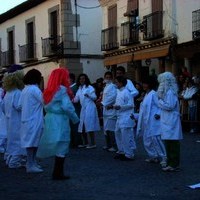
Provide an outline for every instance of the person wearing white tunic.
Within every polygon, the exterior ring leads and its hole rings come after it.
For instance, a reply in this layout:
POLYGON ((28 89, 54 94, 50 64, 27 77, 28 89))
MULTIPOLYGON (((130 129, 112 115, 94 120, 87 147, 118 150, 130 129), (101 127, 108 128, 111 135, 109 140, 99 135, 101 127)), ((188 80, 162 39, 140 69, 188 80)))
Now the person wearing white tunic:
MULTIPOLYGON (((138 91, 133 84, 131 80, 127 79, 127 83, 125 87, 126 87, 126 88, 131 94, 133 98, 137 96, 139 93, 138 91)), ((116 70, 116 76, 121 76, 125 77, 125 68, 122 66, 118 66, 116 70)))
POLYGON ((85 147, 89 149, 94 148, 96 148, 95 133, 95 131, 99 131, 100 129, 99 121, 98 116, 97 109, 94 101, 95 101, 97 97, 96 98, 95 90, 90 84, 90 80, 86 74, 80 74, 78 78, 77 84, 79 87, 75 97, 74 96, 73 102, 75 103, 80 101, 81 107, 80 117, 80 121, 78 129, 78 132, 82 134, 81 135, 83 140, 83 145, 79 145, 79 147, 85 147), (88 144, 87 133, 90 139, 90 143, 88 146, 88 144))
POLYGON ((183 138, 182 133, 182 128, 180 120, 180 112, 178 96, 178 88, 175 77, 174 76, 171 72, 164 72, 158 76, 159 87, 158 88, 158 97, 159 99, 158 104, 161 109, 160 119, 161 123, 160 125, 161 135, 161 139, 165 141, 165 144, 167 156, 167 167, 163 168, 163 171, 176 171, 179 169, 180 161, 180 140, 183 138))
POLYGON ((104 82, 106 83, 105 87, 103 91, 103 95, 101 104, 103 105, 103 121, 104 131, 106 142, 106 149, 109 151, 116 151, 116 145, 114 133, 115 129, 116 121, 116 111, 112 107, 114 104, 116 99, 117 93, 117 88, 115 84, 113 84, 113 77, 112 72, 109 72, 109 71, 105 73, 104 78, 104 82))
POLYGON ((117 93, 116 101, 113 107, 117 112, 117 119, 115 131, 115 136, 118 149, 116 156, 113 158, 126 161, 133 160, 134 158, 134 151, 136 148, 135 140, 134 135, 134 131, 135 121, 130 117, 133 115, 134 111, 134 104, 132 96, 128 90, 125 87, 127 83, 126 78, 125 78, 121 76, 117 76, 116 79, 116 84, 118 88, 117 93))
POLYGON ((41 74, 38 70, 34 69, 32 69, 27 72, 24 78, 24 81, 25 87, 22 91, 19 103, 19 107, 20 106, 22 111, 21 122, 21 130, 20 128, 21 136, 21 147, 26 148, 27 154, 27 158, 26 169, 27 173, 38 173, 43 171, 36 161, 36 156, 37 150, 42 133, 43 129, 43 102, 42 93, 40 89, 39 90, 39 85, 41 81, 41 74))
POLYGON ((165 147, 161 139, 160 124, 160 109, 158 106, 158 99, 156 91, 154 89, 156 88, 156 84, 155 79, 151 78, 152 77, 147 77, 143 82, 143 88, 146 93, 146 94, 141 104, 140 103, 140 108, 138 121, 137 128, 137 136, 143 136, 143 141, 144 147, 149 157, 144 161, 152 163, 158 163, 161 158, 161 166, 164 167, 166 166, 166 154, 165 147))
POLYGON ((3 100, 3 110, 5 114, 6 118, 7 138, 7 145, 5 155, 6 153, 6 163, 9 168, 19 168, 23 166, 23 156, 25 155, 25 151, 21 146, 20 134, 21 120, 21 111, 18 105, 20 96, 21 94, 21 90, 24 86, 23 81, 23 72, 20 70, 14 72, 6 74, 3 79, 3 86, 6 91, 6 92, 5 96, 3 100))
POLYGON ((4 95, 4 91, 1 87, 0 89, 0 153, 5 153, 6 148, 7 134, 6 124, 6 120, 5 113, 4 115, 2 108, 2 104, 4 95))

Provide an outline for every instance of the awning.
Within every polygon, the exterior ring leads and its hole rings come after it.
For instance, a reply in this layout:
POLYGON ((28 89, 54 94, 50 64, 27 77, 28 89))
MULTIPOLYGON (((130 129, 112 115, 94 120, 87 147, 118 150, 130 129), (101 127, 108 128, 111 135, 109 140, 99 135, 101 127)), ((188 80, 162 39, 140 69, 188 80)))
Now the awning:
POLYGON ((104 61, 104 65, 107 66, 114 65, 122 63, 131 62, 133 59, 133 53, 129 53, 127 54, 119 55, 105 58, 104 61))
POLYGON ((138 60, 144 60, 154 58, 163 57, 168 55, 169 51, 170 44, 167 45, 161 46, 160 46, 147 49, 138 51, 136 52, 134 52, 133 60, 135 61, 138 60))

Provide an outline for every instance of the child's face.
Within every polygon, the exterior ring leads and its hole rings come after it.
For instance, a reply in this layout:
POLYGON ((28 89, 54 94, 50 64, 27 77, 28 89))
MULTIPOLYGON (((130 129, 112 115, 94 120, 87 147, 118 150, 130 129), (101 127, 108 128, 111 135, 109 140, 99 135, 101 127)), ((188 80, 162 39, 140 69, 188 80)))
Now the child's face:
POLYGON ((118 89, 122 88, 123 86, 123 84, 119 82, 117 81, 119 80, 115 80, 115 83, 118 89))
POLYGON ((79 80, 80 84, 83 85, 85 84, 85 77, 83 76, 81 76, 79 80))
POLYGON ((147 83, 143 83, 142 87, 143 85, 143 90, 146 91, 148 91, 149 87, 147 83))

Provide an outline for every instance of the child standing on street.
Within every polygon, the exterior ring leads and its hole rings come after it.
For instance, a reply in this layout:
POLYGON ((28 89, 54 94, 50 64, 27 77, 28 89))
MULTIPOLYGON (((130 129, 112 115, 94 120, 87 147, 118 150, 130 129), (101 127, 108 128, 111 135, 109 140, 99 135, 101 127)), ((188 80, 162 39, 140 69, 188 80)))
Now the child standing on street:
POLYGON ((79 122, 79 118, 78 118, 73 105, 70 99, 74 98, 73 97, 73 93, 70 89, 70 82, 69 73, 66 68, 60 68, 53 70, 48 80, 47 87, 44 91, 43 95, 44 99, 46 115, 45 116, 45 123, 44 130, 39 146, 38 153, 38 157, 43 158, 55 156, 54 169, 53 168, 52 179, 55 180, 63 180, 71 178, 64 175, 64 164, 66 155, 69 153, 70 137, 70 120, 75 124, 79 122))
POLYGON ((116 151, 115 135, 114 134, 116 122, 116 111, 112 107, 114 104, 116 99, 117 93, 117 89, 115 84, 113 84, 113 77, 112 72, 109 72, 109 71, 105 73, 104 78, 104 82, 106 83, 105 87, 103 91, 103 95, 101 104, 103 105, 103 118, 104 132, 106 140, 106 149, 109 151, 116 151))
POLYGON ((166 167, 166 154, 165 147, 161 139, 160 124, 160 109, 158 106, 158 98, 157 94, 155 90, 157 85, 157 83, 154 78, 150 77, 147 77, 143 82, 143 89, 146 93, 142 102, 140 105, 139 117, 137 127, 137 135, 139 136, 143 136, 143 141, 144 147, 148 155, 148 158, 144 161, 148 162, 153 163, 160 163, 162 167, 166 167))
POLYGON ((115 157, 113 158, 119 159, 125 161, 133 160, 134 158, 134 151, 136 147, 134 136, 134 131, 135 121, 130 117, 133 115, 134 111, 134 103, 133 98, 131 94, 125 87, 127 83, 127 81, 125 77, 119 76, 117 77, 116 78, 116 84, 118 88, 117 93, 116 101, 113 107, 116 111, 117 115, 117 119, 115 131, 115 136, 118 149, 118 151, 115 157))
POLYGON ((22 91, 20 99, 19 104, 20 105, 22 114, 21 119, 21 146, 26 149, 27 154, 27 158, 26 169, 27 173, 39 173, 43 171, 36 161, 36 155, 39 142, 42 134, 43 128, 43 102, 42 93, 39 87, 41 80, 41 74, 38 70, 34 69, 33 69, 29 71, 28 71, 24 77, 24 81, 25 87, 22 91))
POLYGON ((183 138, 182 133, 182 129, 180 119, 180 110, 178 96, 178 88, 175 77, 174 76, 171 72, 164 72, 158 76, 159 87, 158 88, 158 96, 159 100, 158 104, 161 110, 161 119, 160 117, 161 122, 160 126, 161 132, 161 139, 163 139, 165 143, 166 150, 167 156, 167 166, 162 170, 168 172, 176 171, 179 169, 180 159, 180 140, 183 138))
POLYGON ((79 147, 86 147, 87 149, 91 149, 96 148, 95 133, 95 131, 99 131, 100 129, 99 120, 96 106, 94 101, 96 100, 97 96, 96 96, 94 87, 91 86, 90 81, 87 75, 85 74, 80 74, 77 81, 77 86, 78 84, 79 88, 73 101, 75 103, 80 101, 81 107, 80 117, 80 121, 78 129, 78 132, 81 133, 82 138, 83 142, 83 145, 79 145, 79 147), (88 146, 88 140, 87 136, 89 136, 90 142, 88 146))

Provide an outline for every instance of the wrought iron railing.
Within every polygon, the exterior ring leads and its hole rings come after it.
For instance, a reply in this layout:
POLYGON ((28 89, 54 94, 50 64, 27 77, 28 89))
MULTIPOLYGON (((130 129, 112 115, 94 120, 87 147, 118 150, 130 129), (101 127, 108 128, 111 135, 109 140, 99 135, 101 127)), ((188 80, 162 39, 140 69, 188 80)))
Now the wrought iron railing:
POLYGON ((199 10, 193 11, 192 14, 192 35, 193 39, 200 39, 200 8, 199 10))
POLYGON ((125 46, 130 45, 136 43, 140 42, 139 41, 139 28, 135 27, 137 26, 133 24, 135 23, 130 22, 126 22, 121 24, 121 46, 125 46))
POLYGON ((9 51, 1 52, 1 66, 4 67, 14 64, 15 60, 15 50, 7 50, 9 51))
POLYGON ((104 51, 111 50, 119 48, 119 44, 117 38, 117 27, 112 27, 102 30, 102 39, 101 50, 104 51))
POLYGON ((60 36, 53 36, 55 37, 45 38, 41 38, 42 40, 42 56, 45 57, 58 56, 63 54, 63 46, 62 37, 60 36))
POLYGON ((163 13, 162 11, 158 11, 153 13, 152 13, 143 17, 143 23, 144 27, 143 34, 143 39, 146 40, 152 40, 156 39, 161 38, 164 36, 163 23, 163 13))
POLYGON ((27 62, 35 60, 37 60, 36 51, 36 43, 31 43, 33 44, 27 44, 20 46, 19 44, 19 61, 22 62, 27 62))

